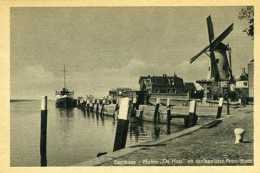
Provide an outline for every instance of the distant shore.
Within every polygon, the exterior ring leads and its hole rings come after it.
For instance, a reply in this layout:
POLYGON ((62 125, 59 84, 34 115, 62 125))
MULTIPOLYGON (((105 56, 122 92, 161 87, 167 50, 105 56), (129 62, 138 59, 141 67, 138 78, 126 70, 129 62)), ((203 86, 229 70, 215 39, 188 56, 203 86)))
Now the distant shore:
MULTIPOLYGON (((10 99, 10 102, 27 102, 36 101, 40 101, 40 99, 10 99)), ((48 100, 52 101, 55 99, 50 99, 48 100)))

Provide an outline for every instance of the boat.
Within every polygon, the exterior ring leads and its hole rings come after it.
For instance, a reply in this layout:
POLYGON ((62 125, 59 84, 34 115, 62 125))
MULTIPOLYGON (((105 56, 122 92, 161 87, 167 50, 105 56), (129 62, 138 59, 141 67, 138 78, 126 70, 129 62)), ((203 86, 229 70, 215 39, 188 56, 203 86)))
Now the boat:
POLYGON ((56 94, 56 107, 61 108, 72 108, 76 106, 76 99, 74 99, 74 91, 72 90, 68 90, 70 89, 66 88, 66 73, 65 64, 64 66, 64 85, 62 89, 61 90, 57 90, 55 94, 56 94))

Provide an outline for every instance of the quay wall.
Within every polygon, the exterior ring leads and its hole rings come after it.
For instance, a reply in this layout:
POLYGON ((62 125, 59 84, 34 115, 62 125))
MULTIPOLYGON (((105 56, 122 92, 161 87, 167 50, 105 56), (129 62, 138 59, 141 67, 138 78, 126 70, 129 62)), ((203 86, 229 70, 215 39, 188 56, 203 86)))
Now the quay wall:
MULTIPOLYGON (((198 101, 197 106, 197 115, 200 117, 210 117, 215 118, 217 112, 218 106, 217 104, 203 103, 199 103, 198 101)), ((143 110, 143 119, 144 121, 153 122, 153 117, 155 109, 155 106, 151 105, 139 105, 139 109, 136 112, 136 117, 140 118, 140 110, 143 110)), ((188 115, 189 111, 189 105, 184 106, 178 105, 176 106, 172 106, 171 109, 172 115, 179 115, 183 116, 188 115)), ((110 104, 108 105, 104 105, 103 113, 107 116, 111 116, 112 117, 117 116, 118 112, 119 111, 115 111, 116 105, 114 104, 110 104)), ((166 106, 161 105, 159 109, 160 123, 164 124, 165 123, 167 122, 167 110, 166 106)), ((178 122, 183 122, 183 119, 179 118, 175 119, 171 122, 175 123, 178 122)), ((226 106, 224 106, 223 109, 223 114, 227 113, 226 112, 226 106)), ((99 106, 99 114, 101 111, 101 106, 99 106)), ((96 110, 96 104, 93 109, 96 110)))

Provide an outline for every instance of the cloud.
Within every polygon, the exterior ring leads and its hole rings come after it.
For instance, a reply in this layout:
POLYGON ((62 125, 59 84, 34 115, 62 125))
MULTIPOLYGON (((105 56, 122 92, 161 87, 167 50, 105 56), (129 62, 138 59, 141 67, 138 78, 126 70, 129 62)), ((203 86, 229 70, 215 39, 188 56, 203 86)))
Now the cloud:
POLYGON ((36 82, 40 81, 51 82, 55 80, 55 78, 54 74, 50 71, 49 71, 42 66, 40 65, 36 65, 32 66, 27 66, 23 72, 23 74, 22 75, 27 78, 34 79, 32 80, 36 82))
POLYGON ((208 58, 203 56, 196 60, 194 63, 190 64, 189 62, 185 61, 184 61, 176 66, 175 69, 181 77, 185 77, 184 81, 185 80, 192 81, 195 79, 197 80, 202 79, 206 79, 208 74, 208 66, 209 60, 208 58))

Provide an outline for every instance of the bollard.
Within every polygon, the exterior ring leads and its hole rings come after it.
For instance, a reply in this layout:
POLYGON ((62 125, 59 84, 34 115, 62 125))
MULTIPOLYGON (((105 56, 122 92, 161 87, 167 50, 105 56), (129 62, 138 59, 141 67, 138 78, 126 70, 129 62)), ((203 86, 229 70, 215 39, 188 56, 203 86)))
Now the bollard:
POLYGON ((235 139, 235 144, 239 144, 239 143, 243 142, 243 138, 245 133, 245 130, 241 128, 236 128, 234 129, 235 139))
POLYGON ((167 134, 170 134, 171 132, 171 110, 170 103, 170 99, 167 99, 167 134))
POLYGON ((160 102, 159 98, 156 98, 156 104, 154 114, 154 124, 157 124, 158 118, 159 106, 160 102))
POLYGON ((129 115, 129 98, 125 97, 126 98, 121 98, 120 101, 119 105, 120 105, 118 117, 117 124, 116 132, 115 136, 114 145, 113 151, 115 151, 119 150, 123 148, 125 148, 127 137, 128 129, 129 119, 128 121, 129 115))
POLYGON ((223 104, 223 100, 224 100, 222 96, 219 100, 219 103, 217 113, 216 119, 222 118, 221 117, 223 104))
POLYGON ((46 150, 46 146, 47 138, 46 140, 47 134, 47 96, 43 96, 42 98, 41 105, 41 123, 40 140, 40 150, 41 162, 41 166, 47 166, 47 161, 46 150))
POLYGON ((198 118, 196 114, 196 102, 197 101, 194 100, 190 101, 189 111, 189 115, 188 116, 184 118, 184 123, 185 127, 189 127, 195 125, 197 122, 197 118, 198 118))

